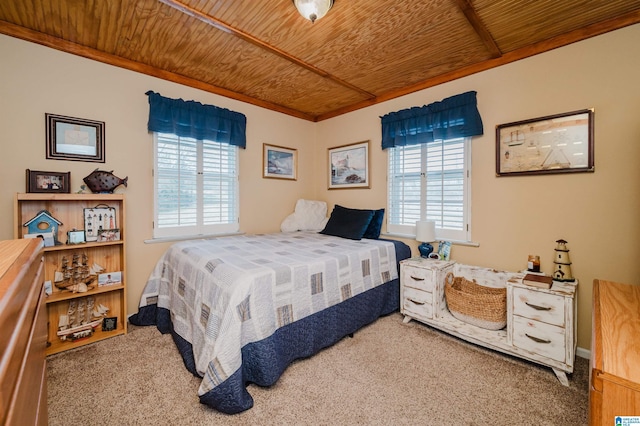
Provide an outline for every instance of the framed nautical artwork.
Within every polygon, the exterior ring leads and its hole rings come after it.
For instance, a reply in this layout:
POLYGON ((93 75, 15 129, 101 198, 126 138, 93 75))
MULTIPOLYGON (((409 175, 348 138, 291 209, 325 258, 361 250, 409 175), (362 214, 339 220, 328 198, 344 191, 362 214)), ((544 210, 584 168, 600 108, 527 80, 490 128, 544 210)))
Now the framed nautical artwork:
POLYGON ((369 141, 365 141, 328 149, 329 175, 328 189, 369 188, 369 141))
POLYGON ((295 180, 297 179, 297 150, 273 145, 263 144, 263 178, 269 178, 295 180))
POLYGON ((577 172, 594 172, 594 109, 589 109, 582 110, 504 124, 496 126, 496 176, 509 176, 577 172))
POLYGON ((95 242, 99 240, 98 238, 101 232, 105 230, 112 230, 117 229, 117 216, 115 208, 104 205, 99 205, 93 208, 84 208, 85 240, 88 242, 95 242))

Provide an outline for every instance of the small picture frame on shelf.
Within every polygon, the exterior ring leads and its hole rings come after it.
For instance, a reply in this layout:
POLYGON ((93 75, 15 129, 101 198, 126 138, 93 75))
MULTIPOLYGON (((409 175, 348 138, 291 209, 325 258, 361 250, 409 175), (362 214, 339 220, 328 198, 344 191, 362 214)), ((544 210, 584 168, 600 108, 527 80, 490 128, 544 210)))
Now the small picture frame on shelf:
POLYGON ((122 283, 122 274, 121 270, 116 272, 112 272, 104 273, 98 275, 98 287, 113 285, 122 283))
POLYGON ((70 193, 70 172, 59 172, 37 171, 26 169, 26 193, 70 193))
POLYGON ((102 230, 98 230, 98 236, 97 241, 100 242, 119 241, 120 239, 120 230, 118 229, 100 229, 102 230))
POLYGON ((85 234, 84 230, 76 230, 74 229, 67 232, 67 244, 69 245, 82 244, 86 242, 85 239, 85 234))
POLYGON ((111 331, 116 330, 117 326, 117 317, 105 317, 103 320, 102 327, 102 331, 111 331))

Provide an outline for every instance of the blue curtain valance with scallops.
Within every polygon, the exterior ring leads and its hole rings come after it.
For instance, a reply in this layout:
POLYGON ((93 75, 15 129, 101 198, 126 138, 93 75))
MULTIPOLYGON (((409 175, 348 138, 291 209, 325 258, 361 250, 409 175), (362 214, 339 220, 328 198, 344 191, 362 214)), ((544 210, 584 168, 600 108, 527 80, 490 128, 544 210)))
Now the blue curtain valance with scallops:
POLYGON ((226 143, 246 149, 246 115, 226 109, 193 101, 185 101, 181 99, 173 99, 164 97, 152 91, 146 92, 150 106, 148 126, 149 131, 174 134, 183 137, 189 137, 198 140, 208 140, 222 143, 226 143))
POLYGON ((471 91, 457 95, 420 107, 414 107, 387 114, 381 117, 382 127, 382 150, 398 146, 412 145, 462 137, 469 137, 483 134, 483 124, 477 107, 476 92, 471 91))

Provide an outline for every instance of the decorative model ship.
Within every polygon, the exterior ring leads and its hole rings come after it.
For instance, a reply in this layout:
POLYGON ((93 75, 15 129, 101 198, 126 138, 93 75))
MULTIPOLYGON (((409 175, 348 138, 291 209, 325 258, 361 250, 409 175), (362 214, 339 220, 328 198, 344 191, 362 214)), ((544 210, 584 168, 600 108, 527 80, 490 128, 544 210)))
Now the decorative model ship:
POLYGON ((97 326, 101 324, 109 309, 105 306, 101 304, 95 305, 95 298, 90 296, 88 297, 70 300, 67 315, 60 315, 57 334, 61 340, 70 340, 74 341, 83 338, 90 337, 94 332, 97 326))
POLYGON ((97 275, 105 269, 96 263, 90 267, 88 264, 88 259, 87 255, 83 253, 82 255, 74 254, 70 266, 66 256, 62 256, 61 267, 61 271, 55 271, 54 282, 55 286, 62 290, 68 290, 74 293, 79 293, 86 292, 90 289, 95 288, 97 275))

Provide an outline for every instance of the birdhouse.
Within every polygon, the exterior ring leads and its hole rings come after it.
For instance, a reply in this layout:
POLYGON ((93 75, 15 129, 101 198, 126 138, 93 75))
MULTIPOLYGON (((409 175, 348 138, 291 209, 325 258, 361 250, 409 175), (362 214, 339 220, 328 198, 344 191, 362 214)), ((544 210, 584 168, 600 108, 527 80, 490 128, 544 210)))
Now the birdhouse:
POLYGON ((58 241, 58 231, 59 227, 62 223, 53 217, 49 211, 45 210, 41 210, 36 216, 22 225, 27 228, 27 233, 37 235, 51 233, 53 236, 54 244, 59 245, 63 244, 58 241))
POLYGON ((555 253, 554 260, 555 267, 553 275, 553 279, 557 281, 575 281, 571 273, 571 263, 569 257, 569 251, 566 246, 567 241, 560 239, 556 241, 557 245, 555 249, 555 253))

